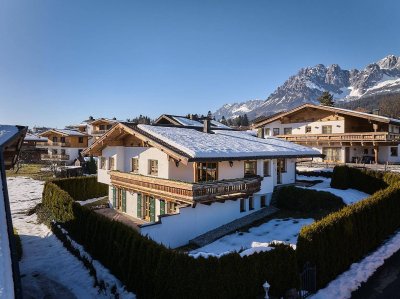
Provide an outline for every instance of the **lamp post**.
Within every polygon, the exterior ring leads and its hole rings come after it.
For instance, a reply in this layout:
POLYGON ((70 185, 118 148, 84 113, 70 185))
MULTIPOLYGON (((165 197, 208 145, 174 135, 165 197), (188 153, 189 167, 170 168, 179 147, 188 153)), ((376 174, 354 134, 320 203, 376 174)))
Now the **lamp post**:
POLYGON ((266 294, 264 298, 267 299, 269 299, 269 294, 270 284, 266 281, 263 285, 263 287, 265 291, 266 294))

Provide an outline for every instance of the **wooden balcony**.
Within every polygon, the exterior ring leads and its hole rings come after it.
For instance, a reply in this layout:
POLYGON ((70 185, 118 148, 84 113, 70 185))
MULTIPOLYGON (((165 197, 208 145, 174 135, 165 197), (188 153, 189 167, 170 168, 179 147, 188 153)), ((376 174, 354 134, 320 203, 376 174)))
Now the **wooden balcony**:
MULTIPOLYGON (((50 147, 54 146, 63 147, 70 147, 71 144, 68 142, 59 142, 47 141, 49 142, 41 143, 40 146, 43 147, 50 147)), ((38 145, 39 147, 39 144, 38 145)))
POLYGON ((391 133, 385 132, 362 132, 358 133, 346 133, 324 134, 301 134, 283 135, 279 135, 275 136, 286 140, 298 143, 315 143, 338 142, 386 142, 388 143, 393 142, 400 141, 400 134, 391 133))
POLYGON ((134 192, 140 192, 152 196, 168 200, 190 203, 199 202, 208 202, 212 201, 233 199, 247 197, 260 190, 262 177, 245 178, 199 183, 191 183, 171 180, 129 173, 125 173, 116 171, 110 171, 111 182, 114 186, 130 190, 134 192))
POLYGON ((41 156, 41 160, 45 160, 60 161, 65 161, 69 160, 69 155, 57 154, 42 154, 41 156))
POLYGON ((92 135, 101 135, 105 134, 108 130, 93 130, 92 133, 92 135))

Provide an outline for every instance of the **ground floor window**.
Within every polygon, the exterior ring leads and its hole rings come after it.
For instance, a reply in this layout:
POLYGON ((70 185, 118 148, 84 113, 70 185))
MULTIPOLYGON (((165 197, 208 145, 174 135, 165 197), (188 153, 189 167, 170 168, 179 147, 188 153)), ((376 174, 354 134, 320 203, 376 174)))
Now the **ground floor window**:
POLYGON ((249 210, 253 210, 254 208, 254 199, 251 195, 249 198, 249 210))
POLYGON ((240 212, 245 212, 246 210, 245 204, 245 200, 246 199, 242 198, 240 200, 240 212))
POLYGON ((266 196, 264 195, 260 197, 260 206, 262 207, 266 207, 266 196))
POLYGON ((176 209, 177 205, 175 202, 168 201, 167 204, 167 213, 170 214, 176 213, 176 209))
POLYGON ((322 153, 325 155, 324 160, 324 161, 328 161, 337 162, 341 161, 341 148, 323 148, 322 153))
POLYGON ((264 160, 263 167, 264 177, 269 177, 270 175, 270 160, 264 160))
POLYGON ((390 151, 392 157, 397 157, 398 155, 398 147, 392 147, 391 146, 390 151))

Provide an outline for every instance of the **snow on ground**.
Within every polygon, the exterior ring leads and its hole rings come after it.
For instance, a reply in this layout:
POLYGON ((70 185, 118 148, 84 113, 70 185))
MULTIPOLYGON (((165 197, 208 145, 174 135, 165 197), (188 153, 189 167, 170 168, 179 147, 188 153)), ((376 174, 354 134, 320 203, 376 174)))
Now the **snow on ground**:
POLYGON ((379 267, 383 265, 385 260, 390 257, 400 249, 400 232, 398 232, 374 252, 366 257, 358 263, 353 263, 348 271, 345 272, 338 276, 335 280, 331 281, 327 287, 320 290, 310 298, 318 299, 343 298, 343 299, 351 297, 351 293, 359 288, 363 282, 367 281, 379 267))
POLYGON ((14 287, 12 273, 12 266, 8 235, 8 228, 6 218, 5 204, 3 194, 2 177, 0 173, 0 270, 0 298, 14 298, 14 287))
MULTIPOLYGON (((43 298, 52 294, 58 294, 60 298, 109 298, 111 295, 108 289, 106 293, 99 293, 98 288, 94 287, 94 279, 80 261, 72 255, 69 252, 55 236, 47 226, 37 223, 37 217, 35 213, 30 216, 26 215, 27 210, 31 209, 41 202, 41 199, 44 183, 33 179, 20 177, 13 177, 8 179, 8 185, 14 226, 20 235, 23 249, 23 255, 20 265, 20 270, 22 277, 22 284, 25 298, 43 298), (65 297, 61 296, 62 293, 65 297)), ((105 281, 111 285, 116 285, 118 291, 123 298, 134 298, 134 295, 123 290, 121 283, 104 268, 96 268, 101 270, 102 278, 106 277, 105 281)))
POLYGON ((102 197, 89 199, 84 201, 75 201, 78 203, 82 206, 95 202, 99 201, 103 199, 107 198, 107 195, 106 197, 102 197))
POLYGON ((297 175, 297 179, 300 180, 322 180, 322 182, 315 185, 311 187, 306 187, 307 189, 311 189, 319 191, 324 191, 329 192, 337 196, 342 198, 345 204, 349 205, 357 202, 366 198, 370 196, 369 194, 359 191, 355 189, 348 189, 344 190, 332 188, 330 186, 331 179, 317 176, 319 177, 311 177, 299 175, 297 175))
POLYGON ((296 169, 297 171, 304 172, 333 172, 333 168, 323 167, 315 167, 301 166, 297 166, 296 169))
POLYGON ((233 252, 242 252, 242 255, 247 255, 256 251, 267 250, 271 248, 268 243, 275 241, 289 243, 287 244, 295 245, 297 241, 297 237, 300 230, 303 226, 310 224, 315 220, 311 219, 295 219, 289 218, 287 219, 274 219, 257 227, 250 228, 248 232, 237 232, 223 237, 207 245, 192 251, 188 254, 194 257, 205 256, 221 256, 233 252))

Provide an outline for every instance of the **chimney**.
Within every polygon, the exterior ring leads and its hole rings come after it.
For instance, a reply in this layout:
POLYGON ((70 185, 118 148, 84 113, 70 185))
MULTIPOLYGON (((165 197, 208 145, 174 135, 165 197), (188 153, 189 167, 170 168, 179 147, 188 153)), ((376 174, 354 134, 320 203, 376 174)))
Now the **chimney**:
POLYGON ((375 108, 374 110, 373 108, 372 114, 376 115, 380 115, 380 109, 379 108, 375 108))
POLYGON ((207 117, 205 120, 204 118, 203 125, 203 132, 206 133, 210 133, 210 125, 211 123, 209 119, 207 117))
POLYGON ((264 128, 258 128, 257 135, 258 138, 264 138, 264 128))

